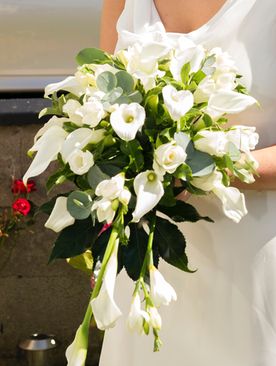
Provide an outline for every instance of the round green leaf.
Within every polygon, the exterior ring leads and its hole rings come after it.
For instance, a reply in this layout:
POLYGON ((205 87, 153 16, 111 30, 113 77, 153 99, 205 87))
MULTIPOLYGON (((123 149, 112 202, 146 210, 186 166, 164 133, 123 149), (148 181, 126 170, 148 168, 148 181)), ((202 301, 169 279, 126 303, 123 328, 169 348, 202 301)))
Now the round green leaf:
POLYGON ((116 73, 115 76, 117 80, 117 86, 120 86, 126 94, 130 93, 133 91, 134 87, 134 81, 131 75, 127 72, 122 70, 116 73))
POLYGON ((109 71, 105 71, 105 72, 100 73, 96 80, 97 87, 102 91, 106 93, 111 92, 117 85, 117 80, 114 74, 109 71))
POLYGON ((97 48, 86 48, 82 50, 81 50, 76 57, 77 63, 81 66, 84 64, 99 63, 99 61, 104 61, 109 59, 108 55, 103 51, 97 48))
POLYGON ((91 213, 92 204, 92 200, 90 196, 86 193, 81 191, 74 191, 68 196, 67 203, 67 208, 71 215, 76 219, 82 220, 88 218, 91 213))

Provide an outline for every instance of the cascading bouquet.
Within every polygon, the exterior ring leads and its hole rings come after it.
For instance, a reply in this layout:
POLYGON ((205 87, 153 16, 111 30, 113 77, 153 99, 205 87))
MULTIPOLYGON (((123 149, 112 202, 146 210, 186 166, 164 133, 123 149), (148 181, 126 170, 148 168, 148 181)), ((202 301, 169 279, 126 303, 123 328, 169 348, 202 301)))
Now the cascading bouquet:
POLYGON ((56 161, 58 166, 54 174, 47 180, 47 190, 68 180, 76 185, 77 189, 58 196, 42 207, 51 215, 44 226, 59 233, 49 260, 90 254, 93 259, 92 271, 95 283, 84 319, 66 353, 69 365, 84 365, 87 352, 89 325, 93 314, 99 329, 104 330, 114 326, 121 312, 113 297, 117 273, 124 268, 135 284, 127 322, 128 328, 141 334, 148 334, 152 330, 154 337, 154 350, 158 350, 161 343, 158 333, 161 327, 161 318, 158 312, 159 305, 167 305, 177 297, 173 288, 157 269, 160 257, 170 264, 184 271, 191 272, 185 252, 185 238, 173 222, 212 220, 201 216, 193 206, 176 198, 183 190, 198 195, 213 193, 221 200, 224 214, 237 223, 247 213, 243 194, 237 188, 229 186, 235 177, 246 183, 253 182, 257 164, 251 153, 259 139, 254 127, 227 125, 226 115, 239 113, 257 102, 239 82, 240 76, 230 56, 218 48, 207 50, 182 37, 175 48, 156 42, 138 43, 112 56, 98 49, 85 49, 77 55, 79 66, 75 74, 58 83, 48 85, 45 90, 45 96, 52 99, 52 106, 42 111, 40 115, 54 115, 37 133, 34 145, 30 150, 31 155, 36 153, 30 166, 23 178, 24 182, 46 170, 51 161, 56 161))

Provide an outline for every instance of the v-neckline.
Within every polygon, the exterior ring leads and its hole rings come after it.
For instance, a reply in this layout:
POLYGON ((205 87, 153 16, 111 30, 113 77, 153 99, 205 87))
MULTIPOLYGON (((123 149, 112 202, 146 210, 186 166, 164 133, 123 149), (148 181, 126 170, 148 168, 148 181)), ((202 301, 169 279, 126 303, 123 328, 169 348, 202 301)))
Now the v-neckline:
POLYGON ((174 32, 170 32, 166 31, 164 24, 159 13, 155 4, 155 0, 152 0, 152 4, 153 10, 155 13, 155 15, 158 20, 162 25, 164 29, 167 34, 177 35, 181 34, 182 35, 191 36, 197 33, 199 33, 217 22, 229 7, 233 5, 237 0, 226 0, 225 2, 211 18, 206 22, 199 27, 195 29, 192 31, 186 33, 174 32))

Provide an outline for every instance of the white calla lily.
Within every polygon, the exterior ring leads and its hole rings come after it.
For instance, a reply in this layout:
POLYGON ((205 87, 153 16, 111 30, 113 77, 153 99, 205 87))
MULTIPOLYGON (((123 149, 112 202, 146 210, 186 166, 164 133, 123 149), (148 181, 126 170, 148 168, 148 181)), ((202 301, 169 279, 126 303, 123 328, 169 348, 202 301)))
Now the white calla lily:
POLYGON ((144 329, 143 326, 144 322, 149 322, 150 318, 149 314, 145 311, 141 309, 141 301, 138 293, 136 293, 133 298, 132 301, 129 314, 127 320, 127 325, 128 329, 132 332, 136 332, 140 335, 144 333, 144 329))
POLYGON ((52 83, 46 86, 44 96, 45 98, 57 91, 62 90, 70 92, 77 96, 80 96, 85 93, 85 88, 80 84, 78 79, 74 76, 70 76, 65 79, 61 81, 56 83, 52 83))
POLYGON ((229 149, 228 150, 229 141, 224 131, 217 131, 201 130, 196 134, 194 142, 194 145, 197 150, 208 153, 208 154, 213 155, 220 157, 221 157, 227 153, 229 149))
POLYGON ((185 115, 193 106, 194 102, 193 94, 189 91, 185 90, 178 91, 171 85, 167 85, 162 89, 163 99, 164 97, 164 102, 172 119, 175 121, 179 121, 181 117, 185 115))
POLYGON ((153 266, 151 266, 149 270, 150 276, 150 289, 151 297, 155 306, 159 307, 161 305, 169 305, 169 304, 172 300, 176 301, 177 300, 177 296, 175 291, 171 285, 166 281, 161 273, 153 266))
POLYGON ((26 184, 28 179, 31 177, 34 177, 40 174, 46 170, 50 163, 52 161, 56 159, 58 154, 61 150, 63 144, 68 134, 62 127, 55 125, 51 127, 40 137, 29 151, 31 152, 35 151, 37 152, 31 164, 23 177, 24 184, 26 184))
POLYGON ((249 107, 257 103, 256 99, 251 96, 236 92, 234 91, 226 90, 216 93, 212 94, 209 99, 208 105, 206 111, 212 118, 217 118, 221 116, 226 113, 229 114, 235 114, 239 113, 243 111, 249 107))
POLYGON ((111 125, 115 132, 122 140, 126 141, 130 141, 135 139, 137 132, 141 129, 144 124, 146 115, 144 108, 140 104, 136 103, 132 103, 128 104, 122 104, 113 111, 110 116, 110 121, 111 125))
POLYGON ((34 142, 35 142, 47 131, 51 128, 51 127, 56 126, 62 127, 64 122, 69 122, 69 119, 67 118, 62 117, 52 116, 44 125, 43 127, 39 129, 34 138, 34 142))
POLYGON ((164 190, 163 185, 157 174, 154 171, 148 170, 141 173, 136 176, 133 183, 135 192, 137 197, 136 205, 135 209, 133 213, 133 222, 138 222, 142 217, 156 206, 164 194, 164 190))
POLYGON ((60 232, 62 230, 66 227, 74 224, 75 220, 75 218, 71 216, 71 215, 67 209, 67 197, 59 196, 56 200, 55 204, 51 213, 49 217, 44 226, 49 229, 50 229, 56 232, 60 232))
POLYGON ((90 168, 94 165, 94 159, 93 154, 89 151, 88 150, 84 152, 84 151, 77 149, 75 149, 69 157, 68 161, 70 168, 72 172, 78 175, 82 175, 88 172, 90 168))
POLYGON ((222 207, 225 215, 237 223, 241 220, 241 218, 247 214, 247 210, 246 208, 244 194, 240 192, 237 188, 233 187, 225 187, 222 181, 222 173, 215 170, 210 175, 202 177, 197 177, 193 179, 191 183, 196 187, 208 192, 212 192, 220 199, 222 203, 222 207))
POLYGON ((115 242, 113 250, 106 267, 101 287, 98 296, 90 301, 96 324, 99 329, 104 330, 113 327, 118 319, 122 314, 120 310, 116 304, 114 298, 114 291, 116 279, 118 262, 117 255, 119 242, 118 238, 115 242))
POLYGON ((67 361, 67 366, 85 366, 88 346, 89 326, 89 322, 88 324, 82 323, 79 327, 76 333, 74 340, 70 346, 66 350, 65 354, 67 361))
POLYGON ((64 142, 61 150, 61 154, 64 161, 64 162, 68 162, 70 158, 70 156, 74 151, 76 149, 80 150, 82 149, 87 145, 91 143, 92 144, 96 144, 101 141, 104 137, 105 133, 105 129, 96 130, 92 130, 88 128, 82 127, 84 128, 79 128, 75 130, 69 134, 64 142))

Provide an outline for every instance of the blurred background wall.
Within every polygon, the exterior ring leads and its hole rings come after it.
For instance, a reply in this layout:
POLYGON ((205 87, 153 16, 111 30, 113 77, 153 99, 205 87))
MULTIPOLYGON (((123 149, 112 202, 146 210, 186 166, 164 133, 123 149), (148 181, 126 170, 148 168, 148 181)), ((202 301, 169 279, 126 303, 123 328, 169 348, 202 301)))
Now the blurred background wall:
MULTIPOLYGON (((43 87, 49 82, 59 80, 74 72, 75 66, 74 58, 79 49, 98 45, 101 0, 80 0, 76 1, 66 0, 0 0, 0 187, 0 207, 10 206, 12 201, 10 190, 11 177, 21 178, 30 163, 30 159, 26 155, 26 151, 32 146, 34 134, 40 127, 41 122, 37 120, 37 107, 42 105, 43 87)), ((0 366, 13 366, 20 365, 20 353, 17 347, 19 341, 36 332, 55 334, 60 343, 55 353, 55 361, 50 366, 61 366, 66 365, 64 354, 66 347, 72 342, 75 332, 83 317, 89 297, 90 285, 89 277, 73 269, 62 260, 47 266, 48 257, 56 234, 44 229, 45 216, 41 215, 29 231, 22 231, 19 235, 9 238, 0 249, 0 366)), ((101 334, 93 328, 91 332, 90 355, 87 365, 97 366, 101 343, 101 334)), ((38 204, 47 199, 45 191, 46 174, 36 179, 37 189, 32 198, 38 204)))

